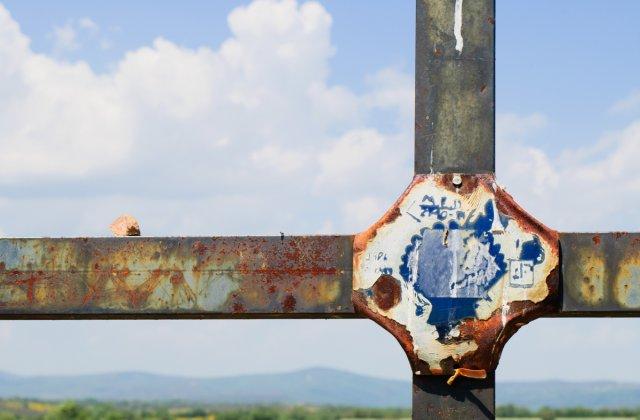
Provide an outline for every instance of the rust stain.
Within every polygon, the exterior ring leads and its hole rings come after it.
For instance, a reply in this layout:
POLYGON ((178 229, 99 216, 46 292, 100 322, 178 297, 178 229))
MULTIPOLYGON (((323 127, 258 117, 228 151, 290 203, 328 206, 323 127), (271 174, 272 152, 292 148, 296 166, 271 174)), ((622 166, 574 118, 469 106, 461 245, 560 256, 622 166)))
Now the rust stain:
POLYGON ((241 303, 237 303, 237 302, 233 304, 233 313, 244 313, 246 312, 246 308, 241 303))
POLYGON ((285 298, 282 305, 285 312, 292 312, 295 310, 296 306, 296 301, 295 297, 289 294, 285 298))
POLYGON ((640 233, 613 232, 609 233, 562 233, 564 296, 562 306, 562 313, 590 313, 596 316, 605 316, 625 312, 634 312, 640 309, 640 233))
POLYGON ((507 341, 523 326, 535 319, 557 313, 559 309, 558 294, 559 268, 555 268, 546 280, 550 288, 554 288, 546 299, 534 305, 530 302, 526 301, 511 302, 505 315, 500 307, 488 320, 466 320, 460 328, 460 339, 472 339, 477 343, 478 349, 474 352, 464 355, 456 366, 480 370, 493 371, 497 368, 503 348, 507 341))
POLYGON ((387 311, 395 306, 400 302, 401 296, 401 287, 399 281, 390 275, 382 275, 374 284, 372 288, 373 298, 377 306, 382 310, 387 311))
POLYGON ((628 255, 621 261, 619 268, 618 273, 614 281, 614 295, 617 302, 621 307, 633 310, 640 308, 640 254, 636 253, 632 253, 628 255))
MULTIPOLYGON (((416 175, 411 184, 387 213, 370 228, 357 235, 354 241, 354 262, 355 274, 353 300, 356 311, 372 319, 393 334, 403 347, 416 374, 450 375, 461 369, 489 372, 494 371, 506 341, 522 326, 539 317, 558 313, 560 305, 559 233, 546 227, 522 209, 509 194, 497 186, 492 175, 446 174, 416 175), (416 264, 423 251, 390 251, 380 244, 381 237, 404 250, 416 237, 424 241, 435 236, 416 236, 416 229, 420 230, 426 213, 411 213, 415 201, 427 195, 434 208, 445 209, 434 221, 443 220, 456 210, 483 207, 487 196, 491 196, 501 219, 496 215, 493 234, 505 241, 512 235, 535 238, 545 245, 543 277, 538 277, 535 284, 517 283, 513 286, 508 282, 523 278, 518 275, 512 278, 512 268, 508 264, 500 288, 491 289, 491 302, 500 302, 506 296, 504 303, 485 304, 473 317, 462 318, 454 333, 441 334, 410 304, 412 297, 406 303, 402 297, 403 289, 396 273, 409 265, 409 258, 417 258, 410 264, 416 264), (416 327, 418 319, 425 323, 423 337, 416 327), (374 273, 389 271, 395 275, 384 274, 374 279, 374 273), (401 319, 412 319, 410 326, 401 324, 401 319), (404 216, 397 224, 390 226, 399 216, 404 216), (406 230, 392 230, 397 225, 406 230), (408 197, 414 186, 417 192, 408 197), (456 199, 468 204, 458 205, 456 199), (411 313, 403 315, 405 309, 411 313), (376 245, 368 249, 369 244, 376 245)), ((452 241, 460 241, 459 236, 450 239, 448 229, 442 232, 442 246, 447 249, 452 241)), ((437 299, 445 295, 435 294, 437 299)), ((432 304, 429 311, 434 311, 432 304)), ((407 276, 416 274, 401 274, 407 276)))
POLYGON ((368 305, 366 296, 361 292, 353 290, 352 299, 356 312, 366 317, 371 319, 390 333, 396 339, 403 349, 409 360, 409 362, 414 372, 419 372, 426 374, 431 372, 429 365, 425 362, 419 359, 414 350, 413 343, 413 338, 405 326, 372 310, 368 305))
POLYGON ((447 191, 458 193, 464 196, 468 196, 476 190, 480 184, 487 184, 494 179, 489 175, 479 175, 459 174, 462 181, 461 186, 456 186, 453 181, 456 174, 450 173, 440 175, 436 178, 436 182, 439 187, 447 191))
POLYGON ((353 237, 319 236, 315 237, 287 237, 285 241, 278 237, 146 238, 0 239, 0 317, 18 313, 23 316, 46 314, 52 317, 90 317, 94 314, 119 314, 135 316, 158 313, 193 314, 271 314, 300 313, 310 316, 315 313, 337 316, 352 314, 351 283, 353 237))
POLYGON ((496 196, 496 204, 499 211, 503 214, 517 220, 524 230, 539 236, 546 242, 552 245, 554 254, 559 255, 559 233, 555 230, 548 228, 528 213, 520 206, 515 201, 511 195, 501 188, 496 188, 495 192, 496 196))

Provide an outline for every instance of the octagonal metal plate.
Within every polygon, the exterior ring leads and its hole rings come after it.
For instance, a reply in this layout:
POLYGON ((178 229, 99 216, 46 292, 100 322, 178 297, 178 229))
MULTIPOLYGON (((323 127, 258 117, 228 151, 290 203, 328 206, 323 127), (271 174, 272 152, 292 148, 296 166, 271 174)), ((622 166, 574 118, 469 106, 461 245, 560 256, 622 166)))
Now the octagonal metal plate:
POLYGON ((354 302, 356 309, 373 319, 394 334, 408 355, 415 373, 424 374, 451 374, 458 368, 490 371, 495 369, 504 343, 522 325, 534 318, 558 310, 558 283, 559 243, 557 232, 546 228, 521 209, 508 194, 498 187, 490 175, 433 174, 416 176, 410 186, 385 216, 368 230, 356 236, 354 244, 354 302))

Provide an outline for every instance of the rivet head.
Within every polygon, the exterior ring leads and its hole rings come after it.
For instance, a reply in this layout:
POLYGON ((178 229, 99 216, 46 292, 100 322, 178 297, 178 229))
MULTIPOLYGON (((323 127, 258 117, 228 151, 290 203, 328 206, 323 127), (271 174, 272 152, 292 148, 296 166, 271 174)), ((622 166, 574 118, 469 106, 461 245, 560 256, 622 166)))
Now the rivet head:
POLYGON ((462 179, 460 175, 459 174, 455 174, 452 179, 452 182, 455 187, 460 187, 462 184, 462 179))

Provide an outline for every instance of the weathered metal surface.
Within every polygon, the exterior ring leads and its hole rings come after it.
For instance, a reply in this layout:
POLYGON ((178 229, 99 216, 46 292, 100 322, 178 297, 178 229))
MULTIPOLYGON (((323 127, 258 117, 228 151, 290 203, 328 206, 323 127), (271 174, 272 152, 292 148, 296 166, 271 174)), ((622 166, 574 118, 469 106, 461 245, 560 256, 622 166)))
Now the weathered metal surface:
POLYGON ((440 376, 413 375, 413 420, 436 419, 449 419, 453 420, 472 419, 495 419, 495 375, 491 372, 485 380, 462 378, 456 382, 455 386, 448 385, 446 379, 440 376))
POLYGON ((523 324, 536 317, 557 312, 559 303, 558 288, 559 241, 557 233, 543 226, 522 210, 509 195, 497 187, 491 175, 416 175, 410 186, 384 217, 368 230, 356 236, 354 242, 354 304, 356 309, 385 327, 399 340, 409 357, 415 374, 452 375, 457 368, 494 371, 504 343, 523 324))
POLYGON ((276 237, 125 238, 29 239, 0 239, 0 318, 89 318, 112 317, 148 318, 167 317, 345 317, 354 316, 351 300, 352 270, 352 236, 276 237))
POLYGON ((494 173, 494 138, 495 116, 494 102, 495 50, 494 0, 417 0, 415 131, 415 174, 456 172, 469 173, 494 173))
POLYGON ((570 316, 640 316, 640 233, 617 233, 561 233, 562 275, 563 289, 562 314, 570 316))

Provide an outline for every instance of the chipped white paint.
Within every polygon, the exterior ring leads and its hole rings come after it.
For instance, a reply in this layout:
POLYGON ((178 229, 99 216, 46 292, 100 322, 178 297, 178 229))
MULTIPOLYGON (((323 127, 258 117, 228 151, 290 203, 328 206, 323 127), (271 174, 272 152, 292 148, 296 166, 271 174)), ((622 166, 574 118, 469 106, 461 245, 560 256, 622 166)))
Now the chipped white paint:
POLYGON ((461 53, 463 49, 464 41, 462 35, 462 12, 463 0, 456 0, 454 8, 454 34, 456 41, 455 50, 461 53))
POLYGON ((429 175, 417 181, 396 205, 399 216, 389 223, 380 225, 374 234, 369 233, 364 249, 354 255, 354 289, 371 296, 372 287, 382 274, 391 275, 399 281, 401 293, 400 303, 387 310, 380 309, 371 298, 367 302, 370 309, 406 327, 412 338, 415 352, 436 374, 442 360, 452 356, 455 361, 478 348, 476 341, 461 338, 459 327, 462 321, 469 319, 485 320, 497 314, 503 325, 507 324, 511 303, 517 301, 540 302, 549 295, 546 279, 558 261, 550 244, 525 230, 518 220, 501 216, 497 209, 493 183, 480 183, 473 192, 465 194, 440 187, 437 181, 442 179, 442 175, 429 175), (456 308, 442 307, 444 301, 456 308))
POLYGON ((431 149, 430 154, 430 173, 432 174, 434 173, 433 164, 433 149, 431 149))

